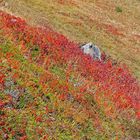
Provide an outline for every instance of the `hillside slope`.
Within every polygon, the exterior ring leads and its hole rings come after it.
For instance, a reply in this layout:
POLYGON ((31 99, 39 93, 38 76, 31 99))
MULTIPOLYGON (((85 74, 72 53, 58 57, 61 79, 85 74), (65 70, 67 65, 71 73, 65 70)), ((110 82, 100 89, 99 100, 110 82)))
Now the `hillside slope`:
POLYGON ((49 28, 33 27, 27 24, 25 20, 8 14, 4 12, 0 11, 0 91, 0 139, 19 140, 37 140, 41 139, 48 140, 105 140, 120 140, 129 139, 136 140, 140 138, 139 130, 140 122, 140 88, 138 82, 131 74, 126 66, 121 64, 114 64, 111 59, 106 59, 105 55, 101 57, 104 58, 102 62, 92 60, 91 58, 83 54, 76 43, 70 41, 64 36, 56 32, 49 28))
POLYGON ((113 58, 119 60, 117 61, 125 62, 133 72, 136 77, 140 80, 140 33, 140 25, 139 27, 140 21, 140 0, 120 0, 122 1, 114 0, 4 0, 1 4, 1 9, 19 16, 26 18, 27 22, 31 24, 36 25, 49 26, 70 38, 70 39, 80 43, 92 41, 96 44, 109 55, 113 58), (4 2, 6 3, 4 7, 4 2))

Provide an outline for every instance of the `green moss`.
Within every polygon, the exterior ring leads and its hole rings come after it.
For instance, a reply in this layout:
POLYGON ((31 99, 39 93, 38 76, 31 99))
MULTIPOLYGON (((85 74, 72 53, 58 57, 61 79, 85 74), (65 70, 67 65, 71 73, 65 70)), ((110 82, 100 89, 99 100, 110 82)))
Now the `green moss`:
POLYGON ((122 8, 121 7, 117 7, 115 8, 116 12, 121 13, 122 12, 122 8))

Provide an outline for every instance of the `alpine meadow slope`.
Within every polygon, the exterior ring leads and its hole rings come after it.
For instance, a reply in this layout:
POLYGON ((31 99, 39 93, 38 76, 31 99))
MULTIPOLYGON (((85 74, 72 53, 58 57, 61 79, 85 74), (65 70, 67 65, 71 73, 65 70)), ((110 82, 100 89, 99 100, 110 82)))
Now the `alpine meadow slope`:
POLYGON ((34 27, 28 24, 22 18, 16 17, 0 10, 0 92, 0 139, 19 140, 37 140, 41 139, 48 140, 92 140, 96 139, 105 140, 118 140, 131 139, 136 140, 140 138, 139 130, 140 122, 140 87, 137 79, 134 77, 125 64, 119 63, 114 63, 111 58, 107 58, 105 54, 102 55, 102 61, 94 61, 91 57, 84 55, 80 49, 78 44, 68 39, 63 35, 55 31, 49 27, 34 27))
POLYGON ((111 56, 112 58, 124 63, 128 65, 129 68, 137 79, 140 79, 140 35, 140 25, 139 27, 140 19, 140 0, 120 0, 122 1, 114 0, 1 0, 0 8, 3 10, 23 18, 27 20, 27 22, 33 25, 48 26, 68 37, 69 39, 79 43, 79 44, 87 42, 94 42, 98 46, 99 46, 101 50, 106 52, 106 54, 111 56))

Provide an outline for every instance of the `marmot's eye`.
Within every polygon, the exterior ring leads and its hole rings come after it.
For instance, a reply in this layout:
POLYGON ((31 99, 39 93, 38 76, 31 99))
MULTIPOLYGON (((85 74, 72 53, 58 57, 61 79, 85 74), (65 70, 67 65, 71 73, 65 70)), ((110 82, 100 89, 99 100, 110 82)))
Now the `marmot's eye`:
POLYGON ((92 45, 90 45, 89 48, 92 48, 92 45))

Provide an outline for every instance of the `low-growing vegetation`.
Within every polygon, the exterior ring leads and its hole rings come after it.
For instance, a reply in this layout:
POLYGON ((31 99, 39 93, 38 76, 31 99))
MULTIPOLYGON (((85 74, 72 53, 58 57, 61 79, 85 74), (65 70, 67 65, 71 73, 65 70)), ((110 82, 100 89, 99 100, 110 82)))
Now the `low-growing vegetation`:
POLYGON ((88 56, 84 55, 75 42, 70 41, 64 36, 56 32, 49 28, 32 27, 27 24, 26 21, 20 18, 12 16, 4 12, 0 11, 0 91, 0 139, 19 140, 37 140, 41 139, 48 140, 108 140, 140 139, 139 130, 140 132, 140 102, 140 88, 138 82, 131 74, 128 68, 124 64, 114 63, 112 59, 108 59, 105 54, 102 57, 102 61, 95 61, 88 56))
POLYGON ((33 25, 41 26, 43 27, 48 26, 64 35, 71 40, 81 44, 88 42, 92 42, 96 44, 103 51, 104 51, 114 59, 122 62, 126 64, 132 72, 135 77, 140 81, 140 56, 139 54, 140 50, 139 45, 140 47, 140 30, 139 26, 140 20, 140 9, 139 4, 140 6, 140 1, 136 0, 124 0, 120 1, 116 0, 4 0, 0 5, 0 9, 12 14, 26 19, 27 23, 33 25))
POLYGON ((122 12, 122 8, 120 7, 116 7, 116 12, 121 13, 122 12))

